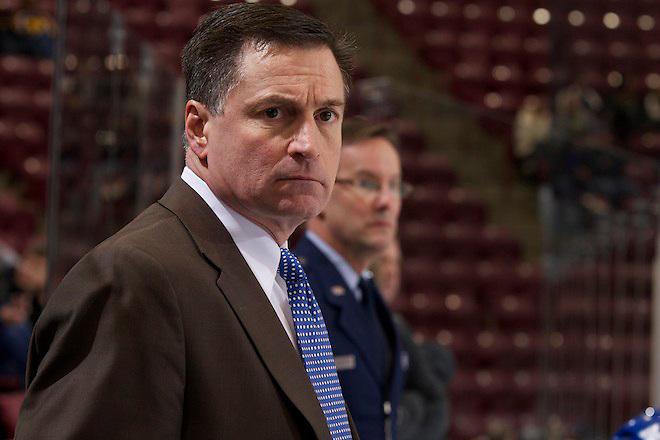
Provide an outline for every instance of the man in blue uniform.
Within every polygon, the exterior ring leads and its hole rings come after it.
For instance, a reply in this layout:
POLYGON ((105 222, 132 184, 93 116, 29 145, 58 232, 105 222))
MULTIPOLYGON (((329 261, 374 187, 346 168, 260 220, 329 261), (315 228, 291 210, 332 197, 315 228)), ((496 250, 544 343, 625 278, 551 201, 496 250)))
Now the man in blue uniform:
POLYGON ((343 142, 337 179, 329 202, 321 214, 308 222, 306 232, 294 250, 300 259, 323 313, 333 350, 343 393, 361 438, 372 440, 395 438, 397 407, 402 390, 402 351, 390 314, 367 268, 383 249, 391 243, 396 233, 402 198, 409 192, 410 186, 402 181, 400 160, 396 147, 396 137, 385 127, 362 120, 346 120, 343 129, 343 142))

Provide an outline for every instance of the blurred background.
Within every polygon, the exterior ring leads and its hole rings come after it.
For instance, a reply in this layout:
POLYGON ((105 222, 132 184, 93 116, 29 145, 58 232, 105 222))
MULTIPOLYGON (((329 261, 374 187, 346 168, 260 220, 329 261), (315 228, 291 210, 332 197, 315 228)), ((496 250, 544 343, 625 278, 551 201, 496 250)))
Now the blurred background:
MULTIPOLYGON (((403 290, 394 307, 410 324, 418 340, 432 340, 449 348, 456 358, 457 372, 450 385, 451 439, 604 439, 649 405, 660 406, 660 302, 660 264, 657 259, 660 204, 660 0, 280 0, 284 4, 304 11, 355 34, 360 48, 349 112, 387 121, 401 135, 404 178, 416 185, 412 196, 404 202, 400 232, 403 255, 403 290)), ((201 16, 223 2, 204 0, 0 0, 0 393, 0 438, 11 437, 22 394, 24 361, 21 352, 49 292, 82 255, 160 197, 183 167, 181 140, 185 91, 179 67, 180 51, 201 16)))

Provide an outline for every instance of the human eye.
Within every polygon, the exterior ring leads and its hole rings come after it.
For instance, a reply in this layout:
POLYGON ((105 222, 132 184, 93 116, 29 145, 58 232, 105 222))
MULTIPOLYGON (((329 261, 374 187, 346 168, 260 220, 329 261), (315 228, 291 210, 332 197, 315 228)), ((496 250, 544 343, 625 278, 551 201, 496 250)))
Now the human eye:
POLYGON ((323 110, 319 112, 317 116, 321 121, 326 122, 331 122, 337 119, 338 117, 337 113, 335 111, 331 110, 323 110))
POLYGON ((271 119, 275 119, 281 116, 282 112, 279 108, 274 107, 270 107, 263 111, 263 113, 267 118, 271 119))
POLYGON ((392 194, 398 195, 402 198, 408 197, 413 190, 413 186, 410 183, 398 180, 396 181, 391 181, 388 186, 392 194))
POLYGON ((358 186, 363 189, 372 192, 376 192, 380 190, 380 184, 377 180, 365 178, 361 178, 363 179, 358 179, 357 182, 358 186))
POLYGON ((400 193, 402 189, 402 182, 398 181, 399 180, 389 181, 388 186, 389 190, 393 193, 400 193))

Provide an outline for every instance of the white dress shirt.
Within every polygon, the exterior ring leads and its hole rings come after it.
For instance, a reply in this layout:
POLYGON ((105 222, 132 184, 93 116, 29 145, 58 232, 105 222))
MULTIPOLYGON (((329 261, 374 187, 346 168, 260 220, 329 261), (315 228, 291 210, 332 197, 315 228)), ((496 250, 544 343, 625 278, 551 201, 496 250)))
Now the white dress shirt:
POLYGON ((201 196, 227 230, 266 295, 293 345, 297 350, 297 341, 285 282, 277 272, 280 259, 280 249, 277 243, 265 230, 231 208, 218 199, 205 182, 188 167, 184 167, 181 177, 191 188, 201 196))

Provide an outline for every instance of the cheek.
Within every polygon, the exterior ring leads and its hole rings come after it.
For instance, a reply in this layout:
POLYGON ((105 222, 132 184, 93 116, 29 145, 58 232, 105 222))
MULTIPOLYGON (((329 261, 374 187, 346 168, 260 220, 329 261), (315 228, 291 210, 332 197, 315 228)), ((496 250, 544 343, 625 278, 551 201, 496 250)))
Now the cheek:
POLYGON ((345 218, 350 220, 353 229, 358 230, 364 230, 367 224, 373 217, 373 212, 370 207, 364 204, 354 204, 356 205, 345 211, 345 218))
POLYGON ((328 222, 330 223, 332 228, 337 229, 352 229, 357 222, 358 224, 358 217, 357 213, 345 199, 339 194, 333 193, 324 211, 328 222))
POLYGON ((231 165, 235 168, 231 172, 238 177, 238 179, 248 182, 252 182, 257 187, 267 180, 267 176, 273 173, 276 164, 271 160, 273 155, 269 150, 262 148, 255 147, 244 149, 241 157, 231 165))
POLYGON ((401 210, 402 206, 400 200, 399 202, 395 202, 391 211, 394 219, 397 220, 398 220, 401 210))
POLYGON ((342 215, 347 216, 344 218, 351 218, 356 223, 360 223, 365 218, 364 214, 365 214, 369 211, 369 207, 364 203, 360 203, 359 200, 348 197, 343 197, 341 200, 341 207, 342 215))
POLYGON ((332 172, 336 174, 338 171, 339 166, 340 162, 340 149, 335 150, 337 151, 333 151, 333 154, 331 159, 329 168, 333 171, 332 172))
POLYGON ((333 177, 336 176, 339 166, 341 154, 341 142, 332 141, 324 148, 322 153, 327 173, 332 175, 333 177))

